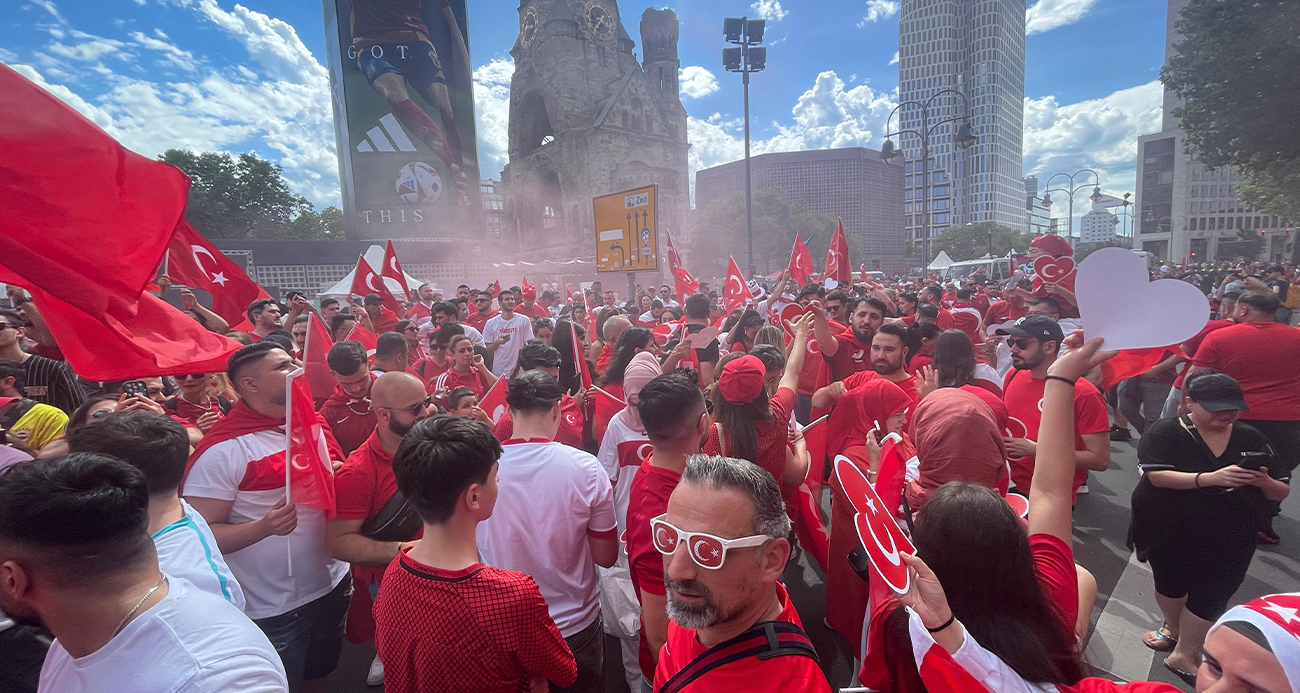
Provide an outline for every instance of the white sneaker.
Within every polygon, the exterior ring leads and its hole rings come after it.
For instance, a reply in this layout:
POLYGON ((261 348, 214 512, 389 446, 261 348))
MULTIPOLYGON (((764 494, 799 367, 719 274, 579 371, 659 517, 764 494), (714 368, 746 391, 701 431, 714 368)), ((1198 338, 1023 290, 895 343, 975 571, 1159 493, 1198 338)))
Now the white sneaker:
POLYGON ((384 684, 384 667, 377 654, 369 669, 366 679, 366 686, 376 687, 384 684))
POLYGON ((1089 493, 1089 489, 1086 483, 1081 485, 1077 491, 1078 494, 1085 494, 1089 493))

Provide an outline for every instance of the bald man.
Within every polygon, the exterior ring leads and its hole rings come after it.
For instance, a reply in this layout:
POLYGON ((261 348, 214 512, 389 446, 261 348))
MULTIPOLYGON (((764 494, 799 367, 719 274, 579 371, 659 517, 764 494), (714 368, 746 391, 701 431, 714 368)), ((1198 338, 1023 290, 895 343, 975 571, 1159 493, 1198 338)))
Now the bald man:
POLYGON ((612 360, 615 348, 619 339, 625 330, 632 326, 630 319, 622 315, 617 315, 607 319, 602 328, 602 337, 603 345, 598 357, 596 365, 599 373, 603 374, 608 365, 612 360))

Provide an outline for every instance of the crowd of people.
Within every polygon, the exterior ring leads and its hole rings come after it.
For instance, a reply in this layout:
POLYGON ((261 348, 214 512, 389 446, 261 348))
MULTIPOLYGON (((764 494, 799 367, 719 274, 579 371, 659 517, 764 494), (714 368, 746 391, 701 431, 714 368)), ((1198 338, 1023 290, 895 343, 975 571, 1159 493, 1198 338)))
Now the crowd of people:
MULTIPOLYGON (((852 685, 893 693, 966 689, 962 676, 991 691, 1102 691, 1126 686, 1084 676, 1096 581, 1075 559, 1072 512, 1092 475, 1111 474, 1111 442, 1140 436, 1130 539, 1139 560, 1150 562, 1160 614, 1141 644, 1167 654, 1164 665, 1198 691, 1300 692, 1300 594, 1232 604, 1258 544, 1280 541, 1272 526, 1300 458, 1300 368, 1300 330, 1289 324, 1300 293, 1293 267, 1240 263, 1230 267, 1158 268, 1153 278, 1179 278, 1203 287, 1212 308, 1199 335, 1150 355, 1117 382, 1102 340, 1086 341, 1072 282, 1017 272, 1008 278, 912 276, 854 282, 754 282, 740 303, 704 284, 689 293, 664 284, 621 297, 605 288, 420 286, 393 311, 379 295, 313 300, 298 292, 248 306, 248 329, 236 332, 184 290, 183 307, 195 320, 242 343, 222 371, 90 383, 65 362, 35 303, 14 286, 0 327, 0 690, 26 691, 324 691, 346 641, 375 643, 366 683, 395 691, 605 691, 608 678, 623 678, 631 692, 833 691, 782 576, 800 553, 826 575, 826 621, 857 653, 852 685), (334 340, 324 359, 334 391, 316 400, 316 433, 333 472, 329 505, 314 508, 286 496, 288 375, 303 364, 314 319, 334 340), (903 556, 911 588, 895 594, 861 555, 851 488, 833 470, 844 463, 858 467, 917 551, 903 556), (620 643, 620 661, 606 660, 606 636, 620 643), (373 346, 352 339, 359 325, 375 336, 373 346)), ((1029 259, 1072 255, 1064 238, 1035 238, 1029 259)), ((1133 692, 1176 690, 1161 683, 1130 683, 1133 692)))

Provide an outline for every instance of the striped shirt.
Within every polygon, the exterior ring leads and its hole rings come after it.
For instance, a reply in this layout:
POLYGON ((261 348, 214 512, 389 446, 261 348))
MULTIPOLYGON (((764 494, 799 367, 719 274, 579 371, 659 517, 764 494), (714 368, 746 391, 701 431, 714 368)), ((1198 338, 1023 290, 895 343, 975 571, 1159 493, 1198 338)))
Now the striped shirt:
POLYGON ((205 519, 184 500, 180 500, 183 512, 182 518, 160 529, 151 536, 156 546, 160 569, 169 576, 184 578, 200 590, 222 597, 242 611, 245 607, 245 598, 241 586, 230 570, 205 519))
POLYGON ((25 382, 24 397, 59 408, 69 415, 87 400, 87 394, 81 387, 76 374, 67 363, 31 354, 22 364, 25 382))

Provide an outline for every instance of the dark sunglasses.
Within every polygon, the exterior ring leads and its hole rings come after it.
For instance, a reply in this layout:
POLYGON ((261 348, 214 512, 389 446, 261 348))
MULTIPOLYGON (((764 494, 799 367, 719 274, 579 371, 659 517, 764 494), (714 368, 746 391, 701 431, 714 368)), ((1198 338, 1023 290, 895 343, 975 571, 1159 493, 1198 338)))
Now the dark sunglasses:
POLYGON ((11 328, 16 330, 20 327, 17 325, 5 322, 0 322, 0 331, 11 328))
POLYGON ((413 416, 418 416, 430 407, 434 405, 435 401, 433 397, 427 397, 422 401, 407 407, 379 407, 393 411, 399 411, 407 413, 413 416))
POLYGON ((203 379, 207 377, 207 373, 200 373, 196 374, 181 375, 175 376, 177 380, 198 380, 203 379))
POLYGON ((1031 338, 1018 338, 1016 339, 1009 339, 1008 343, 1011 347, 1022 350, 1026 350, 1038 343, 1038 340, 1031 338))

